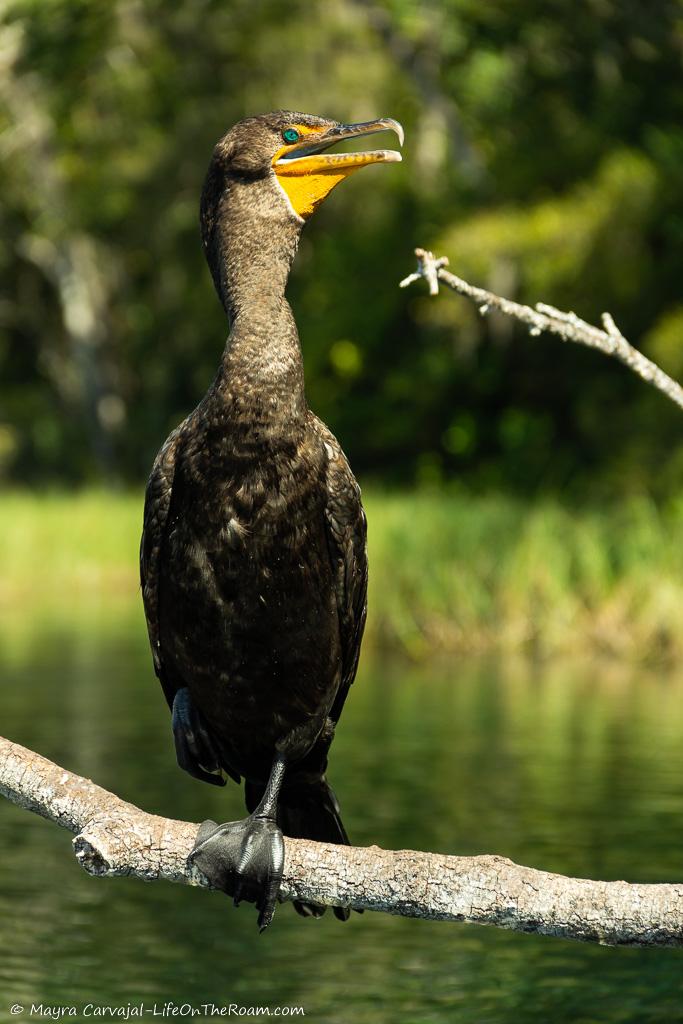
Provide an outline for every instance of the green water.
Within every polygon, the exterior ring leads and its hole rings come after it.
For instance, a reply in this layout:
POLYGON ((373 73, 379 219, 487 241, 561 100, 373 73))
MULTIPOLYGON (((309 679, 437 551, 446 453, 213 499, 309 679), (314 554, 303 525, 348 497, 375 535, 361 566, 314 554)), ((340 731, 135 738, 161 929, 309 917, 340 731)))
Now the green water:
MULTIPOLYGON (((252 907, 233 908, 222 895, 167 884, 90 878, 74 862, 67 832, 4 803, 0 808, 0 1021, 27 1019, 31 1002, 55 1005, 201 1003, 304 1007, 307 1020, 329 1022, 649 1022, 683 1021, 683 951, 602 948, 472 926, 406 920, 366 913, 343 925, 327 914, 321 921, 304 921, 283 905, 268 933, 259 937, 252 907), (23 1016, 9 1017, 12 1002, 26 1006, 23 1016)), ((593 664, 442 662, 415 667, 367 652, 335 743, 331 774, 353 842, 458 853, 497 852, 531 865, 582 876, 652 881, 683 878, 683 677, 593 664)), ((173 817, 231 819, 243 814, 236 786, 220 792, 189 779, 174 764, 167 712, 153 676, 137 599, 101 606, 67 606, 58 614, 5 616, 0 630, 1 732, 152 811, 173 817)))

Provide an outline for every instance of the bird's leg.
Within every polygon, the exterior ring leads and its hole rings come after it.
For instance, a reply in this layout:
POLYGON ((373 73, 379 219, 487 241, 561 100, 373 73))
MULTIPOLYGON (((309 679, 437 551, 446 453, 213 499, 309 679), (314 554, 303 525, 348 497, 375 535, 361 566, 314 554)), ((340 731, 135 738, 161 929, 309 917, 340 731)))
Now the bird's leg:
POLYGON ((172 727, 178 764, 193 777, 214 785, 225 786, 225 780, 220 773, 220 763, 212 740, 200 711, 193 702, 188 688, 184 687, 176 691, 172 711, 172 727))
POLYGON ((283 834, 276 821, 277 803, 285 772, 285 758, 279 752, 275 758, 264 794, 258 806, 245 820, 217 825, 211 821, 204 822, 200 828, 194 848, 189 857, 214 886, 232 896, 236 906, 243 899, 255 903, 259 912, 258 923, 261 932, 267 927, 273 917, 284 866, 284 849, 283 834))

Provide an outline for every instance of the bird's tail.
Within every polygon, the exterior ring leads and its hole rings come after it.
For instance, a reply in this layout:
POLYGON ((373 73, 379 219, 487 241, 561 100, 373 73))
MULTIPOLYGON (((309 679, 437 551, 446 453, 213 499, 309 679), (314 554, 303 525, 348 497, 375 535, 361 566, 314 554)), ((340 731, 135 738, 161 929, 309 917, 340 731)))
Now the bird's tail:
MULTIPOLYGON (((349 845, 349 840, 341 819, 340 808, 334 792, 324 777, 302 773, 298 778, 295 774, 286 781, 279 796, 277 817, 278 823, 285 836, 342 845, 349 845)), ((250 813, 257 807, 263 793, 262 787, 247 780, 245 784, 245 796, 247 808, 250 813)), ((321 917, 326 908, 294 900, 295 910, 304 917, 321 917)), ((334 907, 334 915, 341 920, 347 920, 350 915, 348 908, 334 907)))

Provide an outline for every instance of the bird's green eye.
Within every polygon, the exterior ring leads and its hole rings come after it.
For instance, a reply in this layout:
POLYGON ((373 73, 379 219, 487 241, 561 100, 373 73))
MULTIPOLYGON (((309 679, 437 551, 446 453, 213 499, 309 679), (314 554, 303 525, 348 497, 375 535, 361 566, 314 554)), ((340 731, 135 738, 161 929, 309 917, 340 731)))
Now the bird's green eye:
POLYGON ((290 143, 294 143, 300 138, 300 134, 297 130, 292 128, 289 128, 283 131, 283 138, 285 142, 290 143))

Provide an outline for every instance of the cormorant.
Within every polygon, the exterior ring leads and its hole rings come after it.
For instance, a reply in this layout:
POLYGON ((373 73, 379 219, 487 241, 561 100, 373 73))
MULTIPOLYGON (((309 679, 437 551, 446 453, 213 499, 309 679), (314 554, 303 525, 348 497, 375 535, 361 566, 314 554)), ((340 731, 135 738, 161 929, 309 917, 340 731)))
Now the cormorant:
MULTIPOLYGON (((146 490, 140 560, 143 598, 155 670, 171 710, 178 764, 196 778, 224 786, 221 769, 238 782, 244 776, 247 819, 222 825, 204 822, 191 857, 214 884, 235 898, 256 901, 261 930, 272 920, 284 863, 283 835, 348 844, 335 797, 325 778, 328 750, 356 670, 366 614, 366 523, 358 487, 337 439, 307 407, 300 344, 285 288, 303 224, 336 184, 363 165, 401 160, 395 150, 328 154, 335 142, 390 129, 402 139, 402 127, 390 118, 350 125, 294 112, 280 111, 239 121, 215 146, 201 197, 201 238, 213 280, 231 325, 218 373, 197 408, 173 431, 157 455, 146 490)), ((300 914, 320 916, 324 908, 297 904, 300 914)), ((349 910, 335 907, 336 916, 346 920, 349 910)))

